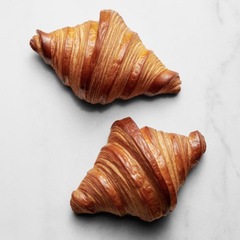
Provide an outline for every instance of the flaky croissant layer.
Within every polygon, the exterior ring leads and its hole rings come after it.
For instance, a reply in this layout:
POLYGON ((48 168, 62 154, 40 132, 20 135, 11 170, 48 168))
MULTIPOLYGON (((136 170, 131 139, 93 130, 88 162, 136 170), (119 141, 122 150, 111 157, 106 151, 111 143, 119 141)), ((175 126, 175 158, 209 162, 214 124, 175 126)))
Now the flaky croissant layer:
POLYGON ((139 129, 135 123, 131 118, 126 118, 116 122, 112 125, 107 144, 102 148, 92 169, 90 169, 78 188, 72 193, 71 206, 74 212, 79 214, 86 213, 108 212, 119 216, 128 215, 136 216, 145 221, 152 221, 165 215, 175 208, 177 201, 177 193, 180 187, 184 182, 191 168, 196 165, 206 149, 206 145, 204 137, 197 131, 191 132, 188 137, 178 134, 161 132, 149 127, 139 129))
POLYGON ((97 103, 106 104, 111 102, 118 98, 123 99, 129 99, 136 96, 143 95, 153 96, 158 94, 179 93, 181 83, 178 73, 168 70, 156 56, 153 52, 145 48, 137 34, 128 28, 122 18, 117 12, 109 10, 102 10, 100 14, 99 22, 89 21, 74 27, 67 27, 48 33, 38 30, 36 35, 31 39, 30 44, 33 50, 41 56, 45 62, 53 67, 57 74, 64 84, 71 87, 77 97, 93 104, 97 103))

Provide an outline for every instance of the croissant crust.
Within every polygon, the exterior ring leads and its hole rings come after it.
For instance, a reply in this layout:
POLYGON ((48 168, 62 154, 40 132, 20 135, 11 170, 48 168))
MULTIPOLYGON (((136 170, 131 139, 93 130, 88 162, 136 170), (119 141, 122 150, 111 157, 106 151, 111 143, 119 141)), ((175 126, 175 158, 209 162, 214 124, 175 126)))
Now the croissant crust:
POLYGON ((115 122, 112 126, 107 144, 102 148, 92 169, 90 169, 78 188, 72 193, 71 206, 74 212, 79 214, 86 213, 108 212, 119 216, 128 215, 136 216, 145 221, 153 221, 167 214, 175 208, 177 201, 177 193, 180 187, 184 182, 191 168, 197 164, 200 158, 206 149, 206 145, 204 137, 197 131, 191 132, 188 137, 178 134, 161 132, 149 127, 138 128, 134 121, 130 118, 126 118, 115 122))
POLYGON ((129 99, 138 95, 142 95, 152 96, 160 94, 175 94, 179 92, 181 82, 178 73, 177 73, 166 68, 153 52, 145 48, 137 34, 128 28, 122 18, 117 12, 110 10, 104 10, 100 12, 99 21, 88 21, 80 25, 73 27, 67 27, 48 33, 38 30, 36 35, 31 39, 30 44, 33 50, 37 52, 43 59, 46 63, 51 65, 62 82, 66 85, 71 87, 76 96, 90 103, 95 104, 95 103, 106 104, 111 102, 118 98, 123 99, 129 99))

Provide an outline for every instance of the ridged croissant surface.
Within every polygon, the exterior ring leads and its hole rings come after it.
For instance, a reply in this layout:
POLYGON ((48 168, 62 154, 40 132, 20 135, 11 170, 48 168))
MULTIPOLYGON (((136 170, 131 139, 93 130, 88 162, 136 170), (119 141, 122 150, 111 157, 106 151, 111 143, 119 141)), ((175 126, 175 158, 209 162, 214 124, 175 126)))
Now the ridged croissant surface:
POLYGON ((121 16, 117 12, 109 10, 100 11, 100 17, 99 22, 93 21, 89 21, 75 27, 67 27, 48 33, 38 30, 36 35, 31 39, 30 44, 33 49, 43 58, 46 63, 52 66, 63 83, 71 87, 77 97, 93 104, 97 103, 106 104, 111 102, 118 98, 123 99, 129 99, 138 95, 144 95, 153 96, 159 94, 178 93, 180 90, 180 79, 177 73, 167 69, 152 51, 147 50, 142 43, 138 35, 127 27, 121 16))
POLYGON ((116 122, 112 125, 111 132, 108 139, 108 143, 102 148, 92 169, 87 174, 76 191, 72 192, 71 205, 74 212, 79 214, 86 213, 108 212, 119 216, 128 215, 136 216, 145 221, 152 221, 165 215, 174 209, 177 202, 177 193, 180 187, 184 182, 189 171, 199 160, 206 149, 206 145, 204 137, 197 131, 191 132, 188 137, 172 133, 167 133, 147 127, 139 129, 131 118, 126 118, 116 122))

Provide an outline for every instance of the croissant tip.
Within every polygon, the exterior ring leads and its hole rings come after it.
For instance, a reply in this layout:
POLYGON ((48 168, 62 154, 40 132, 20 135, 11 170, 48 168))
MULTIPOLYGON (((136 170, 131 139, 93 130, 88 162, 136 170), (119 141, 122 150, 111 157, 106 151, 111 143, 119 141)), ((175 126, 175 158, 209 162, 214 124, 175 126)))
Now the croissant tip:
POLYGON ((32 49, 36 52, 37 50, 37 44, 36 46, 35 36, 33 37, 32 38, 29 43, 32 49))
POLYGON ((32 37, 29 43, 31 47, 34 51, 38 53, 39 51, 40 44, 40 40, 39 38, 41 30, 38 30, 37 28, 36 32, 37 34, 32 37))
POLYGON ((182 82, 180 78, 179 73, 175 72, 171 70, 167 70, 172 74, 172 77, 169 83, 170 87, 171 85, 172 93, 174 94, 178 94, 181 90, 181 84, 182 82))
POLYGON ((36 31, 37 34, 33 36, 29 43, 32 49, 40 55, 47 64, 51 64, 51 38, 49 34, 42 31, 38 29, 36 31))
POLYGON ((80 190, 75 190, 74 192, 73 190, 72 196, 70 202, 71 207, 73 211, 74 212, 78 214, 87 213, 95 213, 95 206, 94 202, 88 195, 84 193, 80 190))
POLYGON ((190 144, 192 151, 192 166, 196 165, 196 164, 204 153, 205 153, 207 147, 206 144, 205 138, 198 130, 194 131, 189 134, 189 138, 190 144))

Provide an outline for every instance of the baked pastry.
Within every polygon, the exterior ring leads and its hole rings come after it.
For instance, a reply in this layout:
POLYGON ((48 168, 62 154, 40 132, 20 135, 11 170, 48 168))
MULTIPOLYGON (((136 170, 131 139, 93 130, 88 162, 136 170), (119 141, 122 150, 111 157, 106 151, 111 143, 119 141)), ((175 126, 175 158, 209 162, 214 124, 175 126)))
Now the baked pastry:
POLYGON ((100 212, 108 212, 119 216, 128 215, 136 216, 145 221, 153 221, 167 214, 175 208, 177 201, 177 193, 180 187, 184 182, 191 168, 196 165, 206 149, 206 145, 204 137, 197 131, 191 132, 188 137, 172 133, 167 133, 148 127, 139 128, 131 118, 126 118, 115 122, 112 126, 107 144, 102 148, 92 169, 87 174, 77 189, 72 193, 71 206, 74 212, 78 214, 87 213, 93 214, 100 212))
POLYGON ((104 104, 110 103, 116 99, 129 99, 138 95, 142 95, 153 96, 159 94, 177 94, 180 90, 180 81, 178 73, 167 69, 154 53, 144 47, 137 33, 130 30, 126 25, 122 18, 117 12, 110 10, 102 10, 100 14, 99 22, 93 21, 88 21, 80 25, 73 27, 67 27, 48 33, 38 30, 36 35, 31 39, 30 44, 33 50, 37 52, 43 59, 48 64, 52 66, 58 76, 65 85, 70 86, 77 97, 93 104, 97 103, 104 104))

